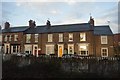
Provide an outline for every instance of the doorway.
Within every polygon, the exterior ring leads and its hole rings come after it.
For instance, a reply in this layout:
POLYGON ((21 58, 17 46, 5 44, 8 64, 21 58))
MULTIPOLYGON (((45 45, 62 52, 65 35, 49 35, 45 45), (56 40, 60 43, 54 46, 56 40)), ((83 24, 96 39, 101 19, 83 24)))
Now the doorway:
POLYGON ((62 57, 63 54, 64 46, 63 44, 58 44, 58 57, 62 57))

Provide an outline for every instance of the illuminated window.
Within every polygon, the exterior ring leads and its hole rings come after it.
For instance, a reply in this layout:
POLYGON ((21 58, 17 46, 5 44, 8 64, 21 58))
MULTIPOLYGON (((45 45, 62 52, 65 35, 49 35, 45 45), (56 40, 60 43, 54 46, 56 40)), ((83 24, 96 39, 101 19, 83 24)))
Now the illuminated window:
POLYGON ((29 43, 30 43, 31 39, 31 34, 26 34, 26 42, 29 43))
POLYGON ((86 33, 80 33, 80 41, 86 41, 86 33))
POLYGON ((54 45, 46 45, 46 53, 47 55, 52 54, 54 54, 54 45))
POLYGON ((69 40, 70 42, 73 41, 73 33, 69 33, 69 40))
POLYGON ((101 56, 104 57, 108 57, 108 48, 101 48, 101 56))
POLYGON ((107 36, 101 36, 101 44, 107 44, 107 36))
POLYGON ((63 42, 63 34, 59 34, 59 42, 63 42))
POLYGON ((88 44, 79 44, 79 51, 80 55, 85 56, 89 55, 88 54, 88 44))
POLYGON ((48 34, 48 42, 52 42, 53 40, 52 41, 53 35, 52 34, 48 34))
POLYGON ((31 54, 32 54, 32 45, 25 45, 25 52, 31 54))
POLYGON ((38 34, 35 34, 35 42, 38 42, 38 34))

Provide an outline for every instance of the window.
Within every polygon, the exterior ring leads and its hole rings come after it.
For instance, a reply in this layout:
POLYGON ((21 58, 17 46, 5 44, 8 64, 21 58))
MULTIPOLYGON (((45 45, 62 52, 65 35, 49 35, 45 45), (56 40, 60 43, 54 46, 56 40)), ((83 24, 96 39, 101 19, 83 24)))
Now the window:
POLYGON ((74 54, 74 44, 68 44, 68 54, 74 54))
POLYGON ((35 42, 38 42, 38 34, 35 34, 35 42))
POLYGON ((13 40, 12 39, 12 35, 9 36, 9 41, 13 40))
POLYGON ((54 54, 54 45, 46 45, 46 53, 47 55, 52 54, 54 54))
POLYGON ((63 34, 59 34, 59 42, 63 42, 63 34))
POLYGON ((31 34, 26 34, 26 42, 29 43, 30 43, 31 39, 31 34))
POLYGON ((108 57, 108 48, 101 48, 101 56, 104 57, 108 57))
POLYGON ((89 55, 88 54, 88 44, 79 44, 79 51, 80 55, 85 56, 89 55))
POLYGON ((14 35, 14 41, 18 41, 18 35, 14 35))
POLYGON ((7 41, 7 35, 5 35, 4 41, 7 41))
POLYGON ((71 33, 69 33, 69 41, 73 41, 73 34, 71 33))
POLYGON ((48 34, 48 42, 52 42, 53 40, 52 39, 53 35, 52 34, 48 34))
POLYGON ((11 46, 11 53, 15 53, 20 52, 20 46, 16 45, 12 45, 14 46, 11 46))
POLYGON ((107 44, 107 36, 101 36, 101 44, 107 44))
POLYGON ((32 45, 25 45, 25 52, 31 54, 32 54, 32 45))
POLYGON ((80 33, 80 41, 86 41, 86 33, 80 33))

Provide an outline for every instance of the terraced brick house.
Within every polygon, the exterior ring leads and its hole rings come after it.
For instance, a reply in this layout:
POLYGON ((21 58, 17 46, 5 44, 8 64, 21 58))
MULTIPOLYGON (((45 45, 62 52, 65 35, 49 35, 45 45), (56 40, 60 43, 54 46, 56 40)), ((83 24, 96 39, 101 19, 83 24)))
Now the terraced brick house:
POLYGON ((2 44, 4 53, 8 54, 12 54, 22 52, 22 48, 23 46, 22 47, 23 43, 23 37, 22 36, 24 35, 24 31, 29 27, 24 26, 20 27, 10 27, 10 26, 9 22, 6 22, 5 25, 5 27, 2 31, 2 44))
POLYGON ((90 19, 87 23, 70 24, 58 25, 51 25, 50 21, 48 19, 46 25, 38 26, 36 26, 35 21, 31 20, 29 22, 29 26, 11 27, 8 28, 10 29, 3 29, 3 45, 5 53, 7 52, 7 49, 10 52, 8 53, 13 53, 13 47, 11 46, 15 45, 18 46, 16 50, 18 50, 18 52, 24 52, 38 56, 41 54, 52 55, 50 54, 55 55, 62 58, 63 54, 77 54, 81 56, 94 56, 105 57, 109 57, 114 56, 113 47, 113 34, 109 26, 108 25, 96 26, 94 24, 94 20, 91 16, 90 19), (12 38, 13 40, 9 41, 8 37, 6 38, 7 35, 14 35, 14 38, 12 38), (16 43, 15 39, 14 41, 16 33, 19 36, 16 43), (6 48, 7 45, 9 49, 6 48))
POLYGON ((120 33, 116 33, 115 35, 114 33, 114 48, 115 54, 116 56, 120 56, 120 33))

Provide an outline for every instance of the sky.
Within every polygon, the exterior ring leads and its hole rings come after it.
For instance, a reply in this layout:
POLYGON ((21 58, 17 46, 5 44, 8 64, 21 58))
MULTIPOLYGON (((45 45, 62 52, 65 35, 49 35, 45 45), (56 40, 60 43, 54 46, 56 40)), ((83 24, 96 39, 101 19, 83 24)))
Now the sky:
POLYGON ((75 0, 71 0, 57 1, 53 1, 53 0, 48 2, 47 0, 25 0, 27 1, 20 0, 22 1, 14 0, 5 0, 1 2, 0 5, 3 5, 0 7, 1 11, 0 14, 2 14, 1 18, 3 19, 0 22, 3 28, 5 22, 8 21, 11 25, 11 27, 23 26, 27 26, 30 19, 34 20, 36 23, 36 25, 44 25, 46 24, 46 20, 49 19, 51 23, 51 25, 71 24, 80 23, 87 23, 89 20, 90 15, 94 18, 96 27, 98 25, 109 25, 113 32, 114 33, 118 33, 118 0, 111 0, 104 2, 99 2, 95 0, 92 0, 91 2, 80 0, 82 1, 75 0))

